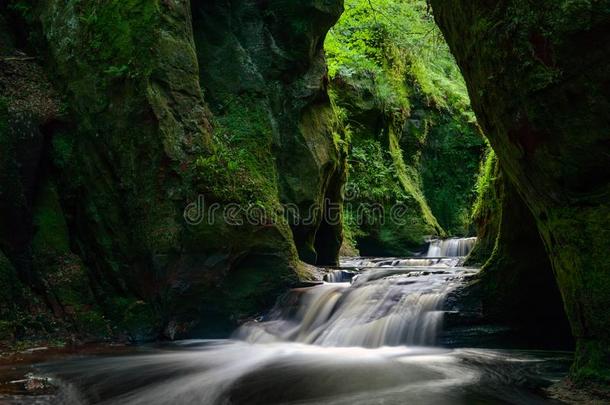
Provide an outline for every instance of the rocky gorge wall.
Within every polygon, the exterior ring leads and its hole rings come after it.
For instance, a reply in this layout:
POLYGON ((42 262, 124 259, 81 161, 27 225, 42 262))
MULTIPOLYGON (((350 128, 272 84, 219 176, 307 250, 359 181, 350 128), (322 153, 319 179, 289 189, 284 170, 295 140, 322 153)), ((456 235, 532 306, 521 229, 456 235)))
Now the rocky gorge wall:
POLYGON ((347 242, 356 245, 363 256, 406 256, 421 251, 428 237, 469 236, 469 211, 474 199, 473 189, 484 147, 484 141, 470 108, 465 86, 456 64, 427 10, 426 1, 396 2, 354 0, 346 4, 346 10, 339 21, 330 31, 325 46, 330 72, 330 95, 344 130, 349 164, 347 190, 346 218, 347 242), (399 207, 406 214, 399 218, 390 214, 399 207))
POLYGON ((516 342, 526 347, 535 347, 573 350, 573 340, 562 300, 549 258, 546 252, 534 218, 522 199, 507 179, 494 152, 490 150, 477 185, 478 198, 473 210, 473 221, 476 225, 478 238, 474 248, 466 259, 465 265, 481 267, 480 272, 454 291, 447 303, 459 316, 448 319, 447 330, 472 325, 489 332, 479 333, 480 340, 516 342))
MULTIPOLYGON (((291 225, 281 215, 282 203, 293 203, 303 210, 316 202, 325 210, 324 197, 339 204, 343 176, 341 155, 333 140, 330 106, 325 89, 325 67, 322 51, 323 36, 341 13, 341 3, 301 2, 297 9, 279 1, 253 5, 248 2, 114 1, 108 3, 48 0, 33 3, 16 1, 2 7, 2 39, 11 38, 10 58, 25 54, 29 68, 41 70, 45 78, 35 82, 57 96, 59 107, 44 119, 14 120, 32 107, 3 90, 2 140, 25 150, 23 125, 38 133, 39 153, 2 154, 4 170, 1 185, 4 220, 0 229, 3 278, 17 277, 30 294, 41 298, 49 323, 63 322, 76 335, 115 336, 126 333, 133 339, 227 333, 239 319, 250 316, 272 303, 277 293, 309 276, 298 256, 311 263, 336 261, 341 237, 341 226, 323 224, 320 213, 306 225, 291 225), (212 203, 240 205, 243 209, 256 205, 263 213, 279 212, 280 220, 245 223, 242 210, 234 216, 244 226, 232 226, 222 217, 200 216, 212 203), (79 313, 95 317, 86 325, 77 321, 79 313), (184 222, 185 207, 195 209, 186 213, 192 223, 184 222), (30 173, 17 169, 34 166, 30 173)), ((13 338, 47 334, 52 327, 27 326, 21 319, 6 319, 2 332, 13 338)), ((5 87, 12 87, 23 71, 9 72, 5 87)))
POLYGON ((336 21, 342 10, 340 3, 308 1, 290 5, 280 1, 257 4, 251 2, 193 1, 194 37, 197 49, 202 87, 214 116, 215 134, 218 149, 237 154, 241 158, 237 162, 245 172, 259 174, 273 189, 264 189, 258 198, 263 200, 270 195, 283 204, 297 208, 303 217, 312 214, 311 225, 292 219, 291 228, 300 259, 312 264, 336 264, 338 249, 341 243, 341 222, 321 227, 323 214, 328 204, 340 204, 340 188, 344 184, 345 169, 340 149, 336 143, 336 122, 326 90, 326 65, 322 48, 326 32, 336 21), (320 211, 312 211, 312 207, 319 207, 320 211), (269 161, 261 165, 261 158, 269 161))
MULTIPOLYGON (((316 265, 335 262, 341 238, 341 225, 325 223, 318 211, 310 224, 266 221, 235 227, 220 218, 191 225, 185 223, 184 207, 201 202, 261 207, 263 212, 281 212, 283 204, 293 204, 303 212, 313 204, 327 210, 326 200, 340 204, 347 150, 344 123, 332 110, 322 49, 325 33, 341 15, 342 1, 234 1, 132 0, 101 2, 41 0, 36 2, 12 1, 0 7, 0 89, 0 339, 12 340, 34 335, 117 336, 126 334, 132 339, 224 334, 236 323, 270 304, 278 292, 310 276, 302 260, 316 265)), ((435 16, 464 75, 474 111, 502 166, 490 160, 487 172, 503 182, 492 182, 478 217, 485 242, 478 263, 487 263, 484 279, 492 309, 511 302, 506 286, 520 287, 531 266, 510 270, 515 263, 505 261, 525 239, 540 272, 524 292, 546 288, 556 315, 557 297, 548 286, 556 281, 578 348, 572 375, 575 382, 609 382, 610 272, 605 255, 610 239, 610 175, 608 161, 608 107, 609 1, 574 1, 556 2, 432 0, 435 16), (509 227, 531 214, 522 230, 509 227)), ((413 147, 407 125, 434 122, 437 98, 413 98, 390 113, 369 102, 355 80, 337 74, 332 81, 336 105, 343 105, 362 125, 352 130, 364 156, 387 147, 380 169, 412 162, 437 152, 413 147), (418 121, 417 105, 433 108, 418 121)), ((426 178, 417 179, 404 167, 392 177, 415 207, 415 231, 393 240, 415 244, 427 233, 443 234, 432 205, 423 200, 426 178)), ((202 206, 192 205, 199 220, 202 206)), ((433 186, 426 197, 436 199, 433 186)))
POLYGON ((468 85, 473 107, 484 130, 501 162, 505 174, 532 213, 548 254, 577 346, 577 355, 572 371, 573 382, 610 382, 610 328, 607 310, 610 300, 610 268, 604 254, 610 241, 610 199, 610 167, 608 163, 608 116, 610 97, 608 90, 608 72, 610 2, 604 1, 527 2, 514 0, 497 2, 454 0, 450 1, 432 0, 435 16, 461 68, 468 85))

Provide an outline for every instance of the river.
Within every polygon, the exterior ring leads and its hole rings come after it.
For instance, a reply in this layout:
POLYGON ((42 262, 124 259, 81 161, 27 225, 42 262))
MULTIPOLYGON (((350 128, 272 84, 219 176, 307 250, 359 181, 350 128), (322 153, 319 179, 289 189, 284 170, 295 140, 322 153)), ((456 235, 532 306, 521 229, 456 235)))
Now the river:
POLYGON ((340 268, 329 271, 323 284, 288 291, 263 318, 242 325, 230 339, 181 341, 163 345, 139 347, 135 353, 110 356, 90 356, 38 364, 34 369, 37 376, 56 388, 52 394, 34 397, 5 397, 5 403, 76 404, 429 404, 546 404, 560 403, 545 397, 544 388, 566 376, 572 355, 567 352, 489 349, 461 347, 443 347, 439 339, 443 328, 444 302, 447 294, 478 270, 461 267, 462 260, 474 243, 473 238, 431 242, 427 256, 407 259, 393 258, 344 258, 340 268))

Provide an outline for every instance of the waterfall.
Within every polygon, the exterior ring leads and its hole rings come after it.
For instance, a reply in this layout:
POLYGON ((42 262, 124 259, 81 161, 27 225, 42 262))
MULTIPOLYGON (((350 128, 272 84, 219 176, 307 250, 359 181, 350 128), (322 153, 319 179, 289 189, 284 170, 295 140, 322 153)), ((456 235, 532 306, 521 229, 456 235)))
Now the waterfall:
MULTIPOLYGON (((385 258, 381 259, 365 258, 352 258, 341 261, 341 266, 347 269, 358 269, 377 268, 400 267, 452 267, 456 266, 459 261, 454 258, 445 258, 435 257, 431 258, 427 257, 419 257, 415 258, 403 258, 399 259, 395 258, 385 258)), ((341 272, 345 273, 346 270, 336 270, 332 272, 341 272)), ((325 281, 332 281, 327 278, 325 281)), ((350 281, 345 279, 342 281, 350 281)))
POLYGON ((476 237, 469 238, 455 238, 443 240, 434 240, 430 241, 427 256, 431 258, 452 257, 464 257, 468 255, 476 243, 476 237))
MULTIPOLYGON (((516 355, 507 350, 498 351, 434 347, 443 325, 443 301, 464 275, 477 271, 456 266, 461 259, 438 259, 355 258, 342 261, 343 267, 327 271, 327 282, 319 285, 294 289, 285 294, 261 321, 252 321, 239 328, 233 339, 193 340, 168 343, 158 348, 151 346, 130 355, 121 348, 114 357, 95 355, 68 359, 64 361, 39 365, 34 369, 38 378, 27 367, 28 376, 8 384, 24 381, 48 381, 59 388, 56 397, 27 396, 26 403, 97 404, 157 405, 168 404, 254 404, 367 405, 371 403, 403 404, 522 403, 544 404, 548 402, 527 394, 523 387, 536 387, 537 392, 559 380, 558 370, 567 369, 573 355, 564 352, 554 360, 548 353, 532 356, 521 350, 516 355)), ((5 399, 0 390, 0 404, 5 399)))
POLYGON ((390 264, 380 265, 372 259, 361 259, 362 271, 333 270, 326 275, 327 283, 314 287, 295 289, 284 296, 262 322, 250 322, 242 326, 233 337, 253 343, 294 342, 323 346, 346 347, 372 347, 407 345, 434 345, 442 327, 443 317, 442 307, 447 293, 452 289, 457 275, 468 270, 451 266, 447 261, 422 259, 389 260, 390 264))
POLYGON ((324 280, 331 283, 335 283, 350 282, 354 276, 356 276, 358 273, 354 271, 344 270, 333 270, 324 276, 324 280))

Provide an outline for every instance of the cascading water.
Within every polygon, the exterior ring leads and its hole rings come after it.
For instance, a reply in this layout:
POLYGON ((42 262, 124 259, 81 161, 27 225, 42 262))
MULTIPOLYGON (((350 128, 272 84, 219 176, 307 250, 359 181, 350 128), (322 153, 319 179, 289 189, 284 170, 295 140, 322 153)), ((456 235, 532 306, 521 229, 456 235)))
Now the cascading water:
POLYGON ((372 347, 407 345, 434 345, 443 321, 442 306, 446 295, 463 275, 473 271, 457 266, 460 258, 468 254, 476 238, 435 241, 429 249, 433 254, 437 252, 450 258, 440 258, 429 254, 432 258, 386 259, 353 259, 341 262, 343 269, 331 271, 325 278, 328 283, 319 287, 294 290, 275 307, 263 322, 252 322, 245 325, 236 332, 235 337, 254 343, 289 341, 326 346, 349 346, 372 347))
POLYGON ((279 302, 264 322, 250 322, 237 331, 235 337, 254 343, 289 341, 325 346, 349 346, 372 347, 406 345, 434 345, 443 320, 442 306, 445 296, 460 276, 471 271, 465 269, 452 267, 439 268, 435 267, 371 267, 354 276, 352 283, 344 282, 347 275, 343 270, 334 271, 329 279, 343 281, 310 288, 293 290, 279 302))
POLYGON ((469 238, 454 238, 442 240, 434 240, 430 241, 427 257, 464 257, 468 255, 476 243, 476 237, 469 238))
POLYGON ((443 322, 442 305, 447 293, 466 275, 476 271, 458 266, 462 258, 450 256, 467 253, 470 241, 435 241, 430 257, 402 259, 396 258, 365 259, 359 258, 344 260, 340 268, 328 272, 325 283, 313 287, 293 289, 281 298, 271 312, 260 321, 247 323, 237 330, 232 339, 178 342, 159 348, 146 348, 134 355, 114 357, 95 357, 41 365, 36 370, 41 376, 51 376, 51 382, 60 388, 54 396, 14 402, 22 404, 125 404, 129 405, 194 404, 341 404, 352 405, 378 403, 391 404, 546 403, 546 399, 531 391, 532 386, 561 378, 556 370, 567 370, 571 357, 565 355, 466 349, 451 349, 424 347, 434 345, 443 322))

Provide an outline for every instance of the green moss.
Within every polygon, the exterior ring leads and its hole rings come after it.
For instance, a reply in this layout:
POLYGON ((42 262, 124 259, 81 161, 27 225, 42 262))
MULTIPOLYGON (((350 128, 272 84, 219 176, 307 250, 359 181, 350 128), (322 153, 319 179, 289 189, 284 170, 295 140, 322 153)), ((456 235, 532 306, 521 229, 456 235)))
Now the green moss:
POLYGON ((74 316, 74 322, 77 329, 80 333, 85 335, 94 336, 99 339, 110 335, 109 323, 100 312, 89 309, 77 311, 77 312, 74 316))
POLYGON ((589 377, 607 375, 603 352, 599 348, 608 346, 610 323, 607 309, 610 304, 609 265, 604 255, 610 240, 609 188, 610 178, 606 145, 608 140, 606 112, 609 108, 607 79, 610 73, 610 65, 606 63, 610 41, 607 18, 610 9, 607 1, 573 0, 557 3, 550 0, 535 2, 512 0, 497 4, 483 1, 461 0, 450 1, 432 0, 435 16, 463 71, 479 121, 500 161, 504 172, 532 213, 547 252, 579 350, 571 373, 583 384, 589 377))
POLYGON ((430 211, 417 183, 417 174, 412 172, 404 163, 400 149, 395 138, 390 134, 389 144, 394 146, 386 147, 379 141, 356 136, 352 138, 352 149, 350 155, 350 177, 348 182, 345 223, 349 236, 358 242, 359 248, 368 254, 380 254, 405 255, 420 247, 426 235, 442 234, 442 231, 430 211), (409 209, 408 218, 401 218, 400 223, 391 219, 392 207, 398 203, 409 209), (380 215, 379 210, 375 207, 382 207, 384 215, 380 215))
POLYGON ((348 181, 348 192, 358 195, 359 203, 382 204, 387 213, 393 204, 400 203, 408 207, 409 217, 406 224, 389 224, 359 229, 353 214, 347 215, 345 225, 350 235, 368 245, 376 245, 375 254, 409 254, 423 244, 426 236, 468 233, 468 210, 474 198, 473 188, 483 148, 483 140, 474 121, 463 79, 445 43, 437 38, 439 33, 426 9, 426 1, 398 2, 352 0, 346 3, 346 11, 326 39, 325 46, 331 80, 330 94, 338 117, 345 126, 346 140, 350 145, 348 156, 351 171, 348 181), (392 250, 384 251, 384 246, 392 246, 392 250))
POLYGON ((243 262, 238 265, 234 268, 223 282, 223 289, 228 293, 229 307, 230 312, 235 315, 237 321, 272 305, 274 298, 280 295, 283 291, 285 285, 296 284, 298 280, 295 274, 276 275, 273 271, 268 270, 274 266, 277 266, 280 259, 272 256, 259 255, 251 257, 245 258, 243 262), (260 291, 271 292, 271 295, 264 293, 260 291))
POLYGON ((61 311, 58 321, 65 323, 61 328, 72 328, 83 336, 102 338, 110 336, 110 321, 104 317, 103 310, 94 298, 90 285, 90 281, 87 270, 78 257, 70 253, 66 254, 54 253, 48 250, 42 251, 34 250, 34 267, 45 287, 44 293, 47 299, 57 304, 56 311, 61 311))
POLYGON ((576 353, 575 361, 572 367, 572 380, 577 385, 590 384, 592 383, 607 387, 610 382, 610 350, 607 343, 601 342, 594 340, 587 340, 583 339, 578 342, 576 353))
POLYGON ((476 278, 476 282, 467 287, 472 289, 470 296, 476 296, 481 300, 483 316, 488 323, 505 325, 512 329, 516 337, 526 340, 529 347, 538 347, 570 349, 574 346, 568 321, 560 293, 555 280, 552 267, 536 225, 535 219, 513 186, 507 182, 506 177, 500 172, 495 157, 491 153, 481 175, 479 191, 484 198, 490 198, 481 203, 476 219, 480 234, 477 244, 468 258, 466 265, 483 265, 476 278))
POLYGON ((446 43, 439 39, 440 33, 431 18, 425 1, 403 2, 389 2, 378 0, 348 0, 346 4, 346 9, 339 22, 330 32, 326 39, 325 48, 328 60, 330 76, 343 78, 355 84, 357 88, 369 90, 376 103, 385 112, 391 114, 400 114, 410 109, 412 96, 418 93, 424 96, 429 104, 445 108, 455 109, 458 114, 463 114, 473 119, 464 82, 446 43), (412 86, 404 86, 405 76, 413 79, 412 86))
POLYGON ((473 204, 471 216, 474 223, 487 216, 496 210, 496 205, 498 201, 494 187, 494 183, 497 178, 499 169, 497 158, 493 149, 489 148, 485 159, 481 162, 480 172, 476 182, 475 189, 477 196, 475 203, 473 204), (489 204, 495 204, 490 206, 489 204))
POLYGON ((227 109, 215 116, 214 153, 208 156, 199 157, 195 163, 199 182, 208 192, 213 200, 227 203, 258 204, 268 211, 277 209, 279 205, 278 201, 277 176, 274 159, 271 153, 272 133, 272 124, 269 117, 269 109, 258 100, 247 97, 229 98, 227 109))
POLYGON ((480 171, 475 188, 476 198, 470 216, 471 223, 476 227, 477 242, 466 261, 466 265, 476 265, 480 266, 489 260, 496 245, 498 235, 500 231, 500 223, 502 215, 502 202, 501 195, 504 180, 500 172, 500 167, 496 156, 492 149, 488 147, 487 156, 481 164, 480 171))
MULTIPOLYGON (((183 221, 183 207, 203 194, 207 202, 234 203, 277 211, 281 201, 309 206, 331 195, 337 200, 341 176, 338 138, 332 134, 332 113, 325 92, 321 38, 340 13, 340 2, 329 8, 310 3, 296 6, 302 13, 273 2, 264 10, 250 2, 235 2, 230 9, 219 1, 215 21, 206 20, 205 13, 216 4, 134 0, 122 1, 63 1, 49 0, 27 9, 31 25, 39 25, 44 36, 38 42, 47 71, 66 101, 73 122, 52 135, 52 187, 43 189, 37 201, 34 264, 45 294, 60 317, 73 321, 78 329, 102 332, 106 322, 121 324, 135 336, 145 335, 144 328, 157 332, 164 327, 151 319, 191 326, 199 320, 203 304, 217 305, 225 317, 238 317, 257 310, 278 280, 285 287, 296 279, 299 267, 294 234, 307 235, 297 243, 315 251, 318 235, 326 235, 324 241, 341 237, 337 229, 321 228, 321 221, 292 233, 286 221, 233 227, 221 221, 190 227, 183 221), (129 300, 125 316, 115 311, 114 298, 129 300), (210 301, 207 294, 222 284, 224 300, 210 301), (213 121, 202 96, 202 83, 216 116, 213 121), (241 270, 264 273, 264 278, 237 276, 241 270), (234 282, 222 282, 232 271, 236 275, 234 282), (240 25, 259 32, 233 30, 240 25), (286 24, 299 29, 286 33, 286 24), (253 302, 245 308, 238 301, 253 302), (79 261, 70 248, 83 257, 79 261), (272 259, 257 261, 261 255, 272 259), (276 58, 279 48, 284 57, 276 58), (209 59, 210 54, 225 55, 209 59)), ((336 256, 331 246, 323 256, 336 256)))
MULTIPOLYGON (((149 302, 153 301, 153 260, 160 256, 178 260, 173 253, 180 251, 180 235, 184 230, 182 214, 188 196, 198 193, 193 178, 195 160, 209 151, 210 129, 198 79, 199 75, 194 47, 186 16, 191 11, 184 4, 133 0, 127 1, 41 1, 35 9, 35 19, 42 27, 44 43, 38 44, 45 49, 48 72, 64 95, 75 124, 52 135, 53 179, 62 198, 60 205, 68 211, 70 238, 66 236, 57 205, 50 204, 47 189, 42 192, 36 214, 35 264, 46 284, 49 295, 57 300, 69 319, 73 319, 78 328, 89 333, 108 333, 107 323, 122 324, 123 314, 117 315, 112 309, 112 298, 119 297, 135 300, 135 295, 149 302), (68 251, 71 244, 87 260, 88 268, 68 251), (92 288, 100 301, 94 300, 92 288)), ((133 317, 149 318, 135 306, 133 317)), ((149 328, 157 333, 161 326, 155 324, 149 328)), ((157 269, 161 278, 166 269, 157 269)))
POLYGON ((396 175, 400 183, 408 195, 414 198, 421 211, 421 215, 424 223, 430 225, 432 231, 437 233, 443 236, 444 232, 441 228, 431 210, 421 190, 419 174, 416 168, 406 165, 403 156, 403 151, 399 144, 398 138, 391 126, 389 132, 389 142, 388 144, 389 152, 396 170, 396 175))
POLYGON ((134 341, 146 341, 156 339, 162 326, 158 310, 155 309, 152 304, 134 298, 118 297, 112 297, 107 304, 109 311, 108 315, 112 320, 112 327, 115 333, 126 334, 134 341))
POLYGON ((425 117, 426 125, 429 129, 422 149, 421 160, 421 168, 422 190, 432 212, 441 226, 449 234, 455 236, 467 236, 472 234, 470 212, 476 197, 475 183, 479 166, 484 154, 485 141, 478 128, 473 122, 465 119, 463 115, 441 110, 437 112, 428 112, 425 117))
MULTIPOLYGON (((70 41, 82 40, 86 47, 82 51, 83 60, 79 60, 79 67, 92 68, 109 76, 109 81, 119 76, 148 76, 152 71, 154 61, 152 48, 156 41, 154 29, 158 25, 159 9, 156 2, 137 0, 122 1, 113 0, 108 2, 93 1, 86 4, 78 1, 71 1, 61 7, 65 10, 70 10, 69 20, 78 27, 78 32, 66 39, 70 41), (123 73, 117 76, 118 71, 123 73)), ((50 31, 47 35, 61 34, 61 31, 50 31)), ((59 6, 54 10, 60 11, 59 6)))
MULTIPOLYGON (((214 154, 199 157, 197 177, 214 202, 239 204, 244 208, 251 206, 261 207, 271 216, 280 210, 280 204, 297 206, 302 214, 317 206, 323 206, 325 196, 334 202, 340 200, 339 185, 342 178, 341 136, 334 126, 334 119, 324 84, 325 66, 322 56, 321 39, 338 16, 341 8, 339 1, 322 6, 312 2, 302 2, 286 7, 273 1, 263 10, 252 2, 236 1, 229 10, 220 2, 207 2, 193 6, 193 25, 200 65, 201 83, 214 118, 214 154), (283 56, 277 59, 278 49, 283 56)), ((336 261, 341 230, 322 222, 322 217, 316 213, 310 224, 293 220, 289 229, 281 220, 276 235, 294 241, 300 258, 313 264, 319 261, 336 261)), ((246 232, 259 231, 255 228, 244 227, 246 232)), ((284 240, 277 240, 277 244, 284 245, 284 240)))
POLYGON ((33 268, 39 281, 44 287, 43 293, 47 301, 54 303, 55 315, 60 317, 62 322, 67 323, 62 327, 73 328, 84 336, 91 336, 99 338, 109 336, 109 322, 102 314, 102 310, 94 298, 87 269, 82 262, 80 258, 71 252, 68 228, 54 183, 47 179, 41 185, 33 209, 34 234, 32 244, 33 268))

